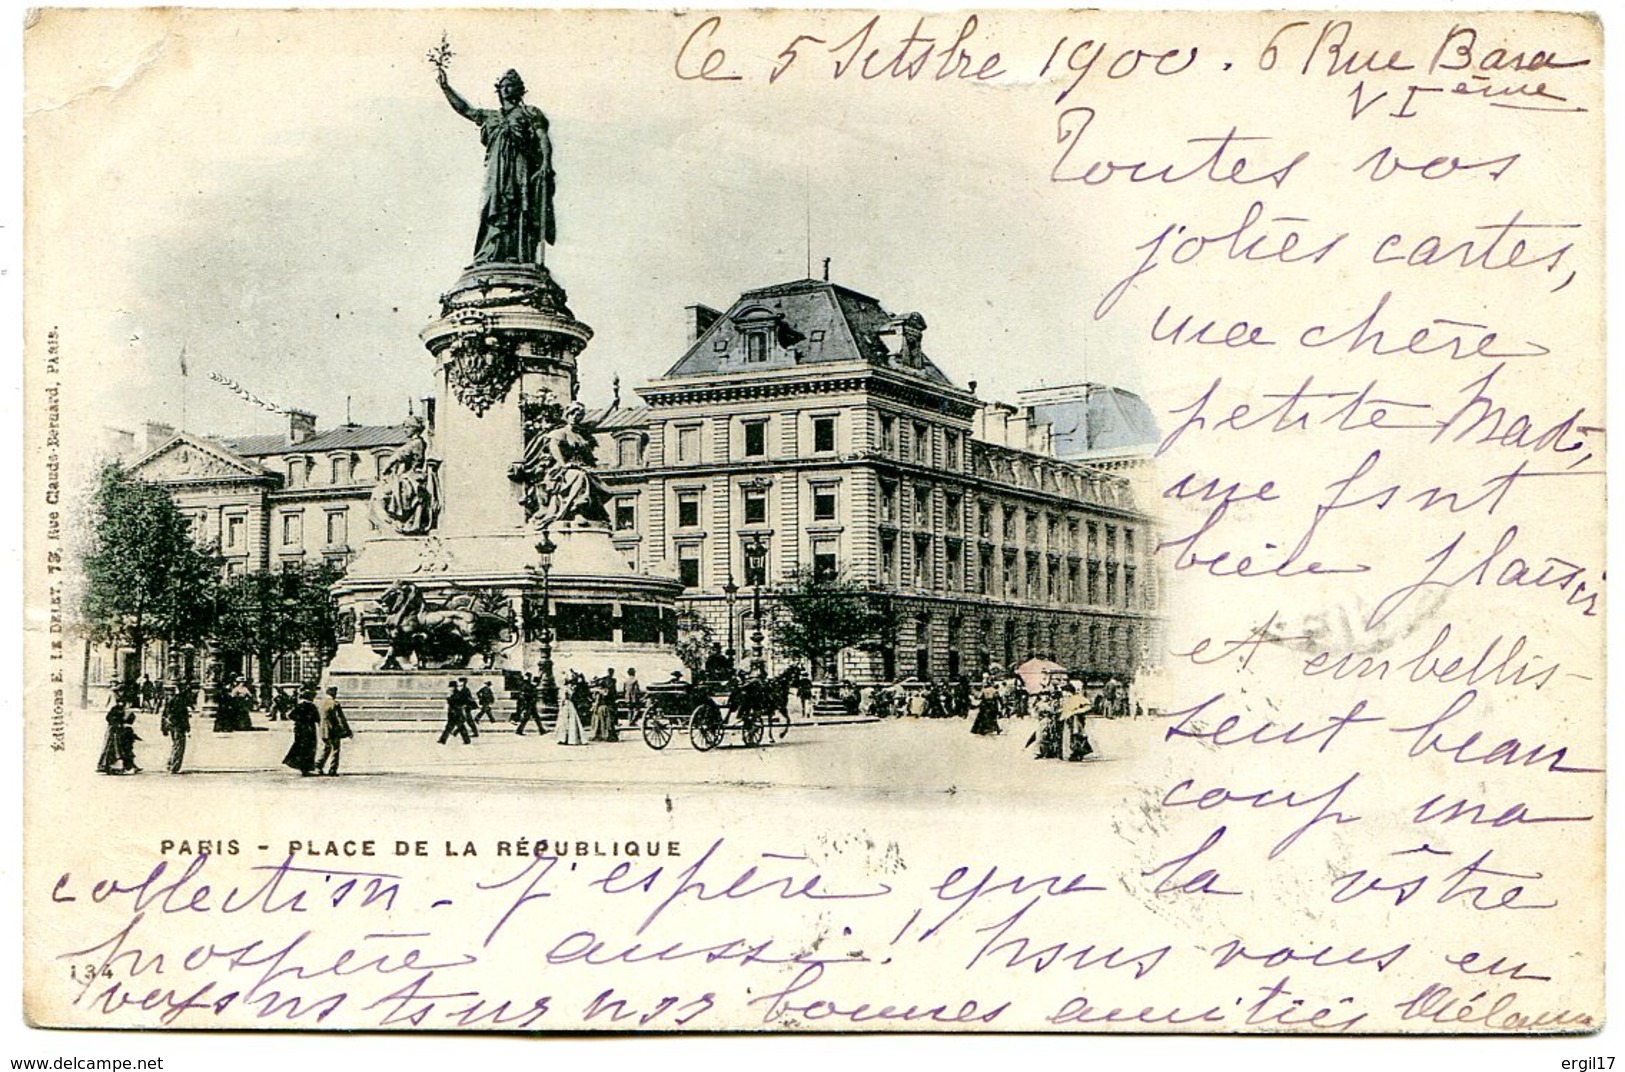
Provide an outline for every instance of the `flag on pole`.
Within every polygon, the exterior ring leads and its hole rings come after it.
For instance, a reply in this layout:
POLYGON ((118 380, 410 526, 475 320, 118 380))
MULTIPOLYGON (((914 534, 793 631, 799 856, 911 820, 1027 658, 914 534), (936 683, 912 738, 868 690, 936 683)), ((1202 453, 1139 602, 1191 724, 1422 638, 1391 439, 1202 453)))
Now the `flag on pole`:
POLYGON ((180 372, 183 377, 187 377, 189 373, 188 369, 186 345, 183 342, 179 355, 179 364, 180 372))

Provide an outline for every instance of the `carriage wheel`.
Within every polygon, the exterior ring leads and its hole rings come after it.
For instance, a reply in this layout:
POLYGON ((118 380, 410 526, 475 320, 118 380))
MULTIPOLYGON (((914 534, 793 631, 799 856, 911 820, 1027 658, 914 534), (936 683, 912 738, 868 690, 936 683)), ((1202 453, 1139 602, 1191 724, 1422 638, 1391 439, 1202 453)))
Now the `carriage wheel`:
POLYGON ((719 712, 712 706, 703 703, 696 706, 691 715, 691 744, 698 751, 708 751, 718 746, 723 739, 723 728, 719 712))
POLYGON ((673 735, 671 724, 662 716, 650 713, 645 719, 642 729, 643 739, 648 746, 655 750, 663 750, 670 742, 673 735))
POLYGON ((761 719, 753 715, 744 718, 742 725, 742 737, 744 744, 748 747, 755 747, 760 745, 763 739, 764 726, 761 719))

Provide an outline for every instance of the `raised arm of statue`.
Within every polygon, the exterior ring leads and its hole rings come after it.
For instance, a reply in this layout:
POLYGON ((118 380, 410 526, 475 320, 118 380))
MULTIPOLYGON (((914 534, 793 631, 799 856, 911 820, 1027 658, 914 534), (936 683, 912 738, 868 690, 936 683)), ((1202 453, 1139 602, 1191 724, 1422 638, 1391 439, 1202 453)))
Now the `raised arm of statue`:
POLYGON ((450 86, 448 77, 444 69, 437 68, 437 81, 451 107, 466 119, 475 122, 479 122, 480 118, 476 111, 454 88, 450 86))

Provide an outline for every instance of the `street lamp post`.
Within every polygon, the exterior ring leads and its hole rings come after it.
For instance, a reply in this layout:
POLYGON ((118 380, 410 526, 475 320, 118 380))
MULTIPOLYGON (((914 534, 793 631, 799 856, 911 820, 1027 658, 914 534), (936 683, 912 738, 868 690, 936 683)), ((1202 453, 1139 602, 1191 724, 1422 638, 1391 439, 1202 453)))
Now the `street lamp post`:
POLYGON ((745 542, 744 548, 746 557, 748 577, 753 583, 753 606, 752 610, 753 630, 750 637, 753 648, 753 660, 758 663, 763 662, 761 598, 761 591, 766 579, 767 545, 760 535, 755 535, 745 542))
POLYGON ((723 591, 726 597, 728 618, 728 655, 731 660, 735 658, 738 648, 736 635, 737 629, 737 621, 735 609, 738 587, 730 571, 723 587, 723 591))
POLYGON ((538 671, 541 700, 545 707, 558 708, 558 692, 553 670, 550 601, 550 575, 553 555, 558 548, 544 528, 541 539, 534 545, 539 556, 539 566, 542 584, 541 598, 542 608, 539 642, 538 671))

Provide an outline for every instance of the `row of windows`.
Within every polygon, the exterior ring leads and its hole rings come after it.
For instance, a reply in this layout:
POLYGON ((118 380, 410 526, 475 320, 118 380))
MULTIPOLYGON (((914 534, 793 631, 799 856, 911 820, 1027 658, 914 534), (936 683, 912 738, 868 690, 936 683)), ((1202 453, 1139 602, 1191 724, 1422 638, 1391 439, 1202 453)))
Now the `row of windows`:
MULTIPOLYGON (((1136 554, 1136 534, 1133 528, 1069 518, 1052 513, 1044 514, 1007 505, 1001 508, 984 499, 976 505, 978 534, 982 539, 993 540, 995 514, 1002 513, 998 531, 1004 543, 1016 543, 1018 531, 1022 532, 1029 547, 1038 547, 1042 530, 1047 550, 1100 558, 1103 533, 1106 559, 1117 560, 1120 534, 1123 559, 1133 560, 1136 554)), ((834 482, 812 484, 812 521, 836 521, 839 515, 839 489, 834 482)), ((742 491, 743 523, 749 525, 768 524, 769 513, 768 491, 764 488, 746 488, 742 491)), ((898 481, 880 480, 878 519, 884 524, 901 524, 904 520, 900 508, 901 499, 898 481)), ((676 527, 699 528, 702 523, 702 490, 678 490, 676 527)), ((965 529, 965 500, 961 492, 943 491, 944 530, 950 535, 960 535, 965 529)), ((915 528, 932 528, 932 488, 927 485, 915 485, 909 497, 912 506, 911 521, 915 528)), ((615 504, 615 526, 620 532, 636 529, 636 496, 622 496, 615 504)))
MULTIPOLYGON (((1082 622, 1029 621, 1024 623, 1006 619, 998 628, 992 618, 969 619, 955 615, 947 619, 945 627, 947 645, 954 648, 991 652, 1001 641, 1027 651, 1055 650, 1068 641, 1075 644, 1087 642, 1089 650, 1127 655, 1137 648, 1141 633, 1134 622, 1088 622, 1086 630, 1082 622)), ((915 646, 928 646, 932 640, 934 618, 928 611, 906 618, 900 625, 905 629, 912 625, 912 636, 898 637, 915 646)))
MULTIPOLYGON (((708 587, 719 588, 729 580, 749 586, 769 584, 768 564, 771 560, 771 539, 753 535, 749 540, 741 539, 735 561, 743 564, 740 577, 713 578, 708 587)), ((679 578, 686 588, 699 588, 707 586, 703 564, 705 560, 705 539, 679 541, 676 548, 679 578)), ((811 565, 815 574, 821 577, 832 578, 838 575, 840 567, 838 539, 831 537, 815 537, 810 541, 811 565)))
MULTIPOLYGON (((248 513, 225 513, 219 535, 219 544, 222 551, 228 554, 246 553, 248 549, 248 513)), ((279 529, 279 544, 283 549, 302 548, 304 544, 304 511, 284 511, 277 514, 279 529)), ((348 545, 348 512, 345 508, 325 511, 325 547, 342 547, 348 545)), ((204 542, 213 542, 215 535, 212 529, 213 510, 192 510, 188 515, 194 539, 204 542)))
MULTIPOLYGON (((301 510, 279 513, 281 529, 281 544, 284 549, 302 547, 304 540, 304 514, 301 510)), ((342 510, 329 510, 325 514, 325 547, 340 547, 348 545, 348 511, 342 510)))
POLYGON ((1124 482, 1113 478, 1081 472, 1058 460, 1045 460, 1022 455, 1017 452, 984 446, 984 450, 972 452, 974 474, 979 477, 1074 498, 1087 498, 1119 505, 1128 505, 1128 493, 1124 482))
MULTIPOLYGON (((885 455, 922 465, 936 465, 932 449, 933 427, 923 421, 901 421, 894 414, 877 414, 879 448, 885 455), (907 429, 905 442, 899 428, 907 429)), ((738 417, 733 421, 738 431, 732 434, 733 447, 743 458, 765 458, 771 454, 769 444, 774 417, 738 417)), ((707 462, 704 446, 706 426, 702 421, 674 425, 675 447, 674 461, 678 464, 698 464, 707 462)), ((838 414, 814 414, 809 419, 811 454, 834 454, 838 449, 838 414)), ((641 467, 644 463, 645 436, 639 432, 618 438, 617 461, 621 468, 641 467)), ((952 471, 961 470, 963 433, 950 429, 941 429, 942 467, 952 471)))
MULTIPOLYGON (((1026 545, 1038 547, 1042 522, 1046 526, 1044 547, 1053 552, 1101 557, 1101 537, 1103 532, 1106 559, 1117 560, 1120 534, 1123 559, 1133 560, 1137 550, 1135 529, 1092 521, 1081 523, 1078 519, 1003 506, 999 531, 1004 543, 1015 543, 1018 530, 1017 518, 1022 516, 1026 545)), ((839 488, 833 481, 811 485, 812 521, 836 521, 839 515, 839 488)), ((767 525, 769 517, 768 489, 747 487, 741 491, 743 524, 767 525)), ((702 490, 678 490, 676 527, 697 529, 702 523, 702 490)), ((879 481, 879 519, 884 525, 901 523, 899 487, 896 481, 879 481)), ((951 536, 964 532, 965 504, 963 495, 955 491, 943 492, 944 530, 951 536)), ((911 490, 913 527, 932 527, 932 488, 919 484, 911 490)), ((615 503, 615 528, 620 531, 636 530, 636 496, 622 496, 615 503)), ((995 506, 986 500, 977 504, 978 534, 982 539, 993 539, 995 506)))
MULTIPOLYGON (((224 576, 229 579, 240 576, 248 572, 248 560, 244 558, 227 558, 223 566, 224 576)), ((322 556, 323 564, 341 572, 347 568, 351 556, 343 554, 330 554, 322 556)), ((288 560, 283 562, 282 568, 287 569, 294 568, 297 560, 288 560)))
POLYGON ((376 482, 382 475, 382 470, 391 455, 387 450, 363 457, 347 452, 325 454, 323 462, 312 456, 295 456, 284 458, 282 465, 289 487, 303 487, 316 483, 316 473, 321 472, 330 485, 349 485, 361 480, 376 482))
MULTIPOLYGON (((886 455, 922 465, 935 465, 932 455, 932 425, 921 421, 901 421, 896 415, 881 413, 877 415, 879 431, 879 450, 886 455), (902 438, 905 428, 908 438, 906 442, 902 438)), ((961 469, 961 432, 942 428, 943 457, 941 467, 952 472, 961 469)))
MULTIPOLYGON (((832 482, 811 484, 811 520, 819 522, 834 522, 839 517, 839 490, 837 484, 832 482)), ((696 488, 676 491, 676 529, 698 529, 702 523, 702 491, 696 488)), ((749 525, 768 524, 768 491, 764 488, 747 488, 742 491, 743 523, 749 525)), ((636 529, 636 510, 634 497, 628 496, 616 500, 616 528, 623 531, 636 529)))
MULTIPOLYGON (((769 456, 771 417, 745 417, 734 422, 737 431, 733 443, 742 458, 765 458, 769 456)), ((675 460, 677 464, 698 464, 707 461, 704 449, 704 423, 696 422, 675 425, 675 460)), ((837 450, 837 414, 821 414, 810 417, 811 449, 812 454, 834 454, 837 450)), ((640 467, 644 464, 643 449, 645 437, 639 434, 624 436, 619 440, 617 458, 622 468, 640 467)))
MULTIPOLYGON (((1061 561, 1030 550, 1023 555, 1015 549, 1006 548, 996 559, 993 547, 979 549, 976 575, 968 588, 965 582, 965 559, 963 542, 952 538, 944 540, 942 587, 952 590, 973 590, 977 594, 1042 602, 1137 608, 1151 593, 1139 591, 1135 566, 1123 566, 1119 585, 1119 569, 1104 567, 1100 560, 1090 559, 1086 565, 1075 559, 1061 561)), ((939 587, 933 567, 934 537, 916 533, 911 538, 913 553, 907 582, 918 589, 939 587)), ((895 533, 881 533, 878 580, 887 586, 904 582, 899 569, 899 539, 895 533)))

